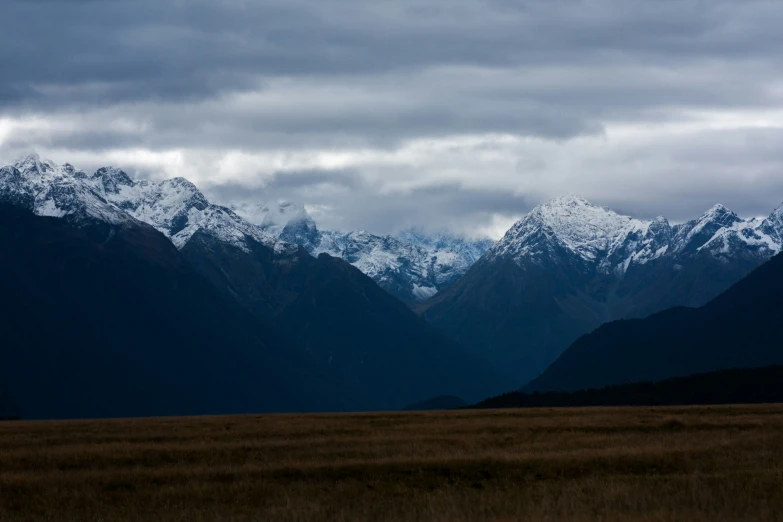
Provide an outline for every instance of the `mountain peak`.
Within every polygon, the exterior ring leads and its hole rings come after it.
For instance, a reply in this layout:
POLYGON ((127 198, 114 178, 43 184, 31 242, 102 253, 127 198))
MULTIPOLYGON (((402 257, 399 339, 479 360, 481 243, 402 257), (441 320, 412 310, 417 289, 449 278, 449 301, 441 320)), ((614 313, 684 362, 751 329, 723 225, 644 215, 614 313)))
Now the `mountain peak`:
POLYGON ((578 206, 593 207, 597 207, 580 195, 573 193, 567 193, 567 194, 555 197, 541 204, 540 207, 574 207, 578 206))
POLYGON ((34 151, 30 151, 19 158, 13 165, 16 168, 21 172, 31 173, 32 171, 42 175, 55 169, 55 165, 52 161, 46 160, 41 158, 38 153, 34 151))
POLYGON ((28 151, 19 157, 14 164, 21 164, 31 162, 39 162, 40 158, 39 154, 35 151, 28 151))
POLYGON ((609 209, 592 204, 584 198, 575 194, 567 194, 548 201, 536 207, 513 226, 492 251, 496 255, 509 256, 518 260, 529 256, 535 259, 543 255, 551 255, 556 251, 563 248, 575 253, 585 261, 595 262, 606 253, 616 237, 621 234, 633 219, 619 214, 609 209))
POLYGON ((732 211, 722 204, 718 203, 705 212, 702 217, 712 217, 733 216, 737 215, 732 211))
POLYGON ((195 184, 183 177, 175 177, 158 183, 161 192, 156 196, 170 204, 175 203, 180 205, 184 211, 191 208, 195 208, 200 211, 205 210, 210 204, 206 197, 195 184))
POLYGON ((553 198, 535 207, 531 213, 538 212, 542 212, 546 213, 555 212, 559 215, 566 215, 573 218, 579 218, 583 217, 582 212, 601 214, 608 214, 617 216, 618 214, 611 209, 598 205, 592 203, 583 197, 573 193, 569 193, 564 195, 553 198))
POLYGON ((771 237, 779 243, 783 243, 783 204, 782 204, 774 210, 762 223, 759 229, 771 237))
POLYGON ((735 213, 722 204, 718 203, 705 212, 697 221, 701 222, 716 221, 726 226, 728 226, 736 222, 742 221, 742 219, 735 213))
POLYGON ((560 196, 539 205, 528 214, 538 216, 545 223, 558 229, 567 223, 578 224, 583 232, 594 235, 590 230, 600 231, 604 233, 615 232, 632 218, 617 213, 609 208, 593 204, 583 197, 572 193, 560 196))

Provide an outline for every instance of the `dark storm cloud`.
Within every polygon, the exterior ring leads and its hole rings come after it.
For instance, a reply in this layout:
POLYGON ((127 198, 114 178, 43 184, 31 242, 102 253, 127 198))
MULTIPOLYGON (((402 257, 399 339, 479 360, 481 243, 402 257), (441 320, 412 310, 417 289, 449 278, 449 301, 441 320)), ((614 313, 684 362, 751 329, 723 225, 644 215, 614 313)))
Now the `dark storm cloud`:
POLYGON ((4 0, 0 9, 0 158, 6 160, 22 149, 39 148, 63 155, 61 162, 82 158, 88 166, 125 160, 127 170, 161 176, 161 172, 189 176, 212 189, 266 199, 286 198, 333 209, 327 218, 342 226, 392 230, 414 218, 462 228, 490 223, 497 215, 516 216, 538 199, 572 190, 632 213, 689 216, 718 199, 744 213, 757 213, 780 194, 783 165, 778 146, 783 116, 783 4, 769 0, 532 0, 403 0, 372 2, 353 0, 93 0, 4 0), (524 140, 490 149, 461 145, 460 136, 507 135, 524 140), (246 158, 232 167, 221 160, 238 152, 246 158), (430 151, 427 140, 442 140, 430 151), (670 139, 666 125, 677 127, 670 139))
POLYGON ((4 64, 4 81, 50 87, 53 100, 92 103, 146 100, 180 100, 245 89, 259 78, 285 76, 316 77, 348 75, 373 75, 446 66, 506 67, 552 65, 602 67, 608 64, 646 63, 663 67, 763 58, 781 64, 783 17, 774 2, 692 1, 643 2, 554 0, 545 2, 409 1, 372 3, 338 0, 297 0, 254 2, 235 0, 216 2, 202 0, 75 1, 5 0, 0 26, 5 44, 0 48, 0 63, 4 64))

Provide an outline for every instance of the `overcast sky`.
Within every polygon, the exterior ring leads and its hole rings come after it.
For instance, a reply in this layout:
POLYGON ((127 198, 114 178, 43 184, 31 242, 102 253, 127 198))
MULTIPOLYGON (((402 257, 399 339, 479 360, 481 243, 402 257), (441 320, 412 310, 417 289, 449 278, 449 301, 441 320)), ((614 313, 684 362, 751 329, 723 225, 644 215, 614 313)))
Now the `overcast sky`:
POLYGON ((305 204, 323 227, 389 232, 412 225, 499 236, 519 216, 544 199, 571 192, 638 217, 668 216, 673 222, 691 218, 719 201, 745 216, 768 214, 783 198, 783 2, 746 0, 539 0, 405 0, 383 1, 323 0, 2 0, 0 63, 0 163, 9 163, 26 150, 89 170, 111 163, 140 178, 187 177, 218 201, 287 199, 305 204))

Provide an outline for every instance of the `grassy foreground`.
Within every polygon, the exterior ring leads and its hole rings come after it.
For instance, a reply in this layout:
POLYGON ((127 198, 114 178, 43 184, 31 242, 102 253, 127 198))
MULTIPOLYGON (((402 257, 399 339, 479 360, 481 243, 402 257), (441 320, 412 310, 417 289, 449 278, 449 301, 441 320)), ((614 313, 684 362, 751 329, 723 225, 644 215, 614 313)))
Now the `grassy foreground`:
POLYGON ((320 415, 284 415, 134 420, 0 423, 0 521, 85 521, 426 520, 779 520, 783 511, 783 406, 741 406, 733 407, 559 409, 320 415))

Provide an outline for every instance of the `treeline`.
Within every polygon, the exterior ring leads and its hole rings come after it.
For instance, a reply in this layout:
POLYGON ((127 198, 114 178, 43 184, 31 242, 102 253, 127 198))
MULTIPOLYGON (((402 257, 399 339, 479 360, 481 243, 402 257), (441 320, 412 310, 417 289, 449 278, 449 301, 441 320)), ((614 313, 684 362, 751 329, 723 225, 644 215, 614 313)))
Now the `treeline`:
POLYGON ((761 368, 724 370, 669 379, 656 382, 642 382, 569 392, 555 392, 533 393, 513 392, 487 399, 477 404, 472 408, 523 408, 546 407, 609 406, 646 406, 773 403, 783 402, 783 366, 770 366, 761 368))

